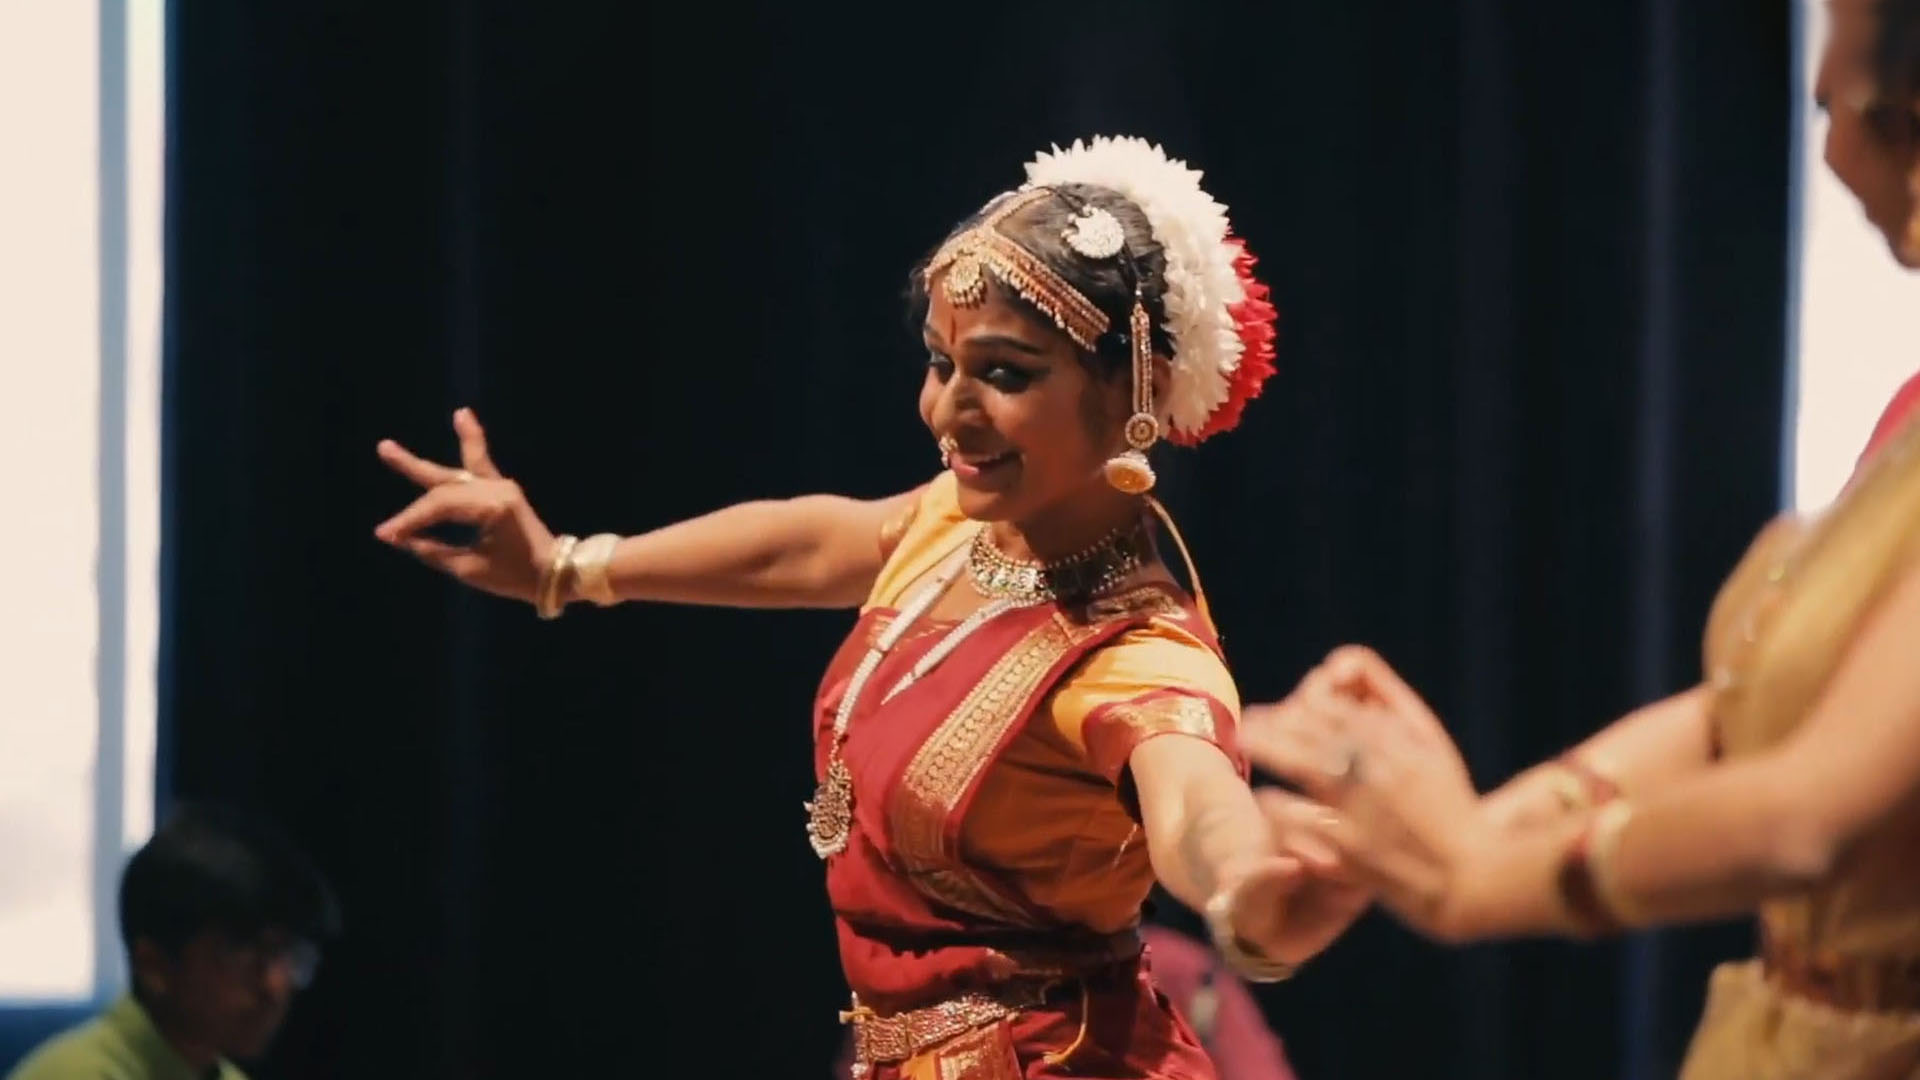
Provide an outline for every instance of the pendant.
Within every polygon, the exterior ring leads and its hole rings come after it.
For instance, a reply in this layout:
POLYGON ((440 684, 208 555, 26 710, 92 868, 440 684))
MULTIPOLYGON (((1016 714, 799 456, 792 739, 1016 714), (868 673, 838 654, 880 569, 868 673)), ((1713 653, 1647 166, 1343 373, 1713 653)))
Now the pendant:
POLYGON ((850 835, 852 800, 851 773, 836 752, 829 762, 825 777, 816 790, 813 800, 804 804, 808 814, 807 831, 810 843, 817 856, 824 859, 844 851, 850 835))

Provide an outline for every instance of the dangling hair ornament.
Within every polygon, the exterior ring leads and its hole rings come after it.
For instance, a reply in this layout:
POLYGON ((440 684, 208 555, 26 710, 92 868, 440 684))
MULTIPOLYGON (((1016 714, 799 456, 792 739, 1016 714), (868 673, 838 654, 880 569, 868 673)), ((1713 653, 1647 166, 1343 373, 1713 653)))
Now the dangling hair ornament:
POLYGON ((1151 322, 1136 279, 1135 295, 1128 330, 1132 364, 1133 411, 1123 428, 1127 449, 1105 462, 1104 473, 1109 485, 1127 494, 1144 495, 1154 487, 1157 479, 1146 454, 1160 436, 1160 425, 1154 409, 1151 328, 1151 322))
MULTIPOLYGON (((1162 436, 1179 445, 1193 445, 1236 426, 1246 404, 1273 372, 1274 314, 1267 287, 1253 276, 1254 258, 1230 231, 1226 209, 1201 187, 1202 174, 1142 138, 1102 136, 1039 154, 1026 168, 1024 192, 1082 183, 1119 193, 1141 211, 1164 256, 1164 322, 1170 367, 1165 399, 1156 403, 1152 393, 1151 319, 1145 333, 1137 329, 1147 314, 1138 294, 1128 329, 1135 371, 1135 413, 1127 425, 1128 458, 1162 436)), ((1064 239, 1077 254, 1098 260, 1120 252, 1125 233, 1109 211, 1088 207, 1076 215, 1064 239)), ((1132 464, 1107 470, 1109 476, 1140 477, 1132 464)))

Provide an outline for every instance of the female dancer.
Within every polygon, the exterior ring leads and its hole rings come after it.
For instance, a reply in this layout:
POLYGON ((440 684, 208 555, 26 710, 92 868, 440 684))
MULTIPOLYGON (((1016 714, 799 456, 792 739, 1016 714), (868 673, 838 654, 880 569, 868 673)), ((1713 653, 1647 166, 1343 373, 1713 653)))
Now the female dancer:
MULTIPOLYGON (((1283 706, 1248 721, 1243 743, 1256 763, 1300 784, 1341 812, 1322 832, 1406 922, 1447 942, 1526 934, 1587 935, 1757 911, 1762 956, 1718 970, 1682 1075, 1687 1080, 1920 1076, 1920 425, 1920 379, 1894 401, 1842 497, 1813 521, 1784 517, 1763 531, 1721 592, 1706 628, 1704 685, 1628 716, 1559 760, 1531 770, 1477 804, 1460 757, 1427 707, 1377 657, 1356 648, 1337 652, 1283 706)), ((1907 267, 1920 268, 1920 0, 1834 0, 1832 34, 1817 87, 1832 116, 1825 156, 1907 267)))
POLYGON ((1136 930, 1140 905, 1155 877, 1184 902, 1211 911, 1220 947, 1254 976, 1277 978, 1339 934, 1365 900, 1276 843, 1254 802, 1233 745, 1239 702, 1203 602, 1177 587, 1151 542, 1148 450, 1161 437, 1190 444, 1231 427, 1271 370, 1272 310, 1223 211, 1185 166, 1138 139, 1100 139, 1038 156, 1025 183, 963 222, 912 276, 928 359, 918 407, 948 468, 921 489, 873 502, 823 496, 744 504, 635 537, 554 535, 490 461, 477 420, 457 414, 464 468, 441 467, 384 442, 381 457, 428 490, 375 533, 468 584, 557 614, 572 600, 860 608, 860 618, 823 679, 815 705, 817 793, 807 807, 806 836, 824 864, 851 1004, 858 1072, 871 1077, 1213 1077, 1199 1042, 1150 986, 1136 930), (479 526, 480 540, 456 549, 421 533, 444 520, 479 526))

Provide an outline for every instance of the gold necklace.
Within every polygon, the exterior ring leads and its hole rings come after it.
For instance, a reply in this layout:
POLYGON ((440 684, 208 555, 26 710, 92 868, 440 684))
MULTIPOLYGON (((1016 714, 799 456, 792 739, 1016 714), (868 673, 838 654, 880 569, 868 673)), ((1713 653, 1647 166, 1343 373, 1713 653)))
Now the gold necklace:
MULTIPOLYGON (((808 816, 806 831, 816 855, 824 860, 845 850, 850 837, 853 808, 853 779, 842 755, 850 721, 863 692, 884 657, 900 642, 909 627, 925 614, 959 575, 959 557, 957 552, 939 572, 903 605, 891 624, 881 632, 851 676, 835 714, 825 774, 817 786, 813 799, 803 804, 808 816)), ((976 630, 1002 613, 1024 605, 1010 599, 998 599, 979 608, 946 633, 883 697, 883 705, 932 670, 976 630)))
POLYGON ((969 549, 968 570, 973 585, 985 598, 1010 600, 1022 604, 1037 604, 1061 599, 1076 600, 1099 596, 1120 584, 1143 565, 1152 551, 1144 524, 1135 522, 1117 529, 1082 551, 1058 560, 1039 562, 1018 561, 1000 550, 984 527, 976 534, 969 549))

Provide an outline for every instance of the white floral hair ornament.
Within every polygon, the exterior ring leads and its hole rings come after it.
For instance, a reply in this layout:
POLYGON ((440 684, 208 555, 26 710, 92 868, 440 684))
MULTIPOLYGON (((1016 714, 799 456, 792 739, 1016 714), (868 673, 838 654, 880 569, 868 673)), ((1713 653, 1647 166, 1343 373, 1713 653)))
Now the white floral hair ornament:
POLYGON ((1028 189, 1077 183, 1102 187, 1124 196, 1142 211, 1165 256, 1165 323, 1173 348, 1170 385, 1163 404, 1172 441, 1189 445, 1234 426, 1245 403, 1272 371, 1273 309, 1267 301, 1267 288, 1251 276, 1253 258, 1230 232, 1226 209, 1200 187, 1201 174, 1142 138, 1102 136, 1039 154, 1026 168, 1028 189))

